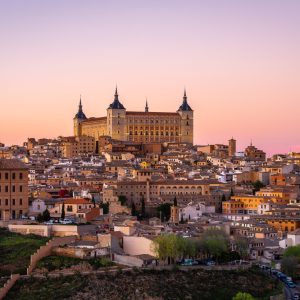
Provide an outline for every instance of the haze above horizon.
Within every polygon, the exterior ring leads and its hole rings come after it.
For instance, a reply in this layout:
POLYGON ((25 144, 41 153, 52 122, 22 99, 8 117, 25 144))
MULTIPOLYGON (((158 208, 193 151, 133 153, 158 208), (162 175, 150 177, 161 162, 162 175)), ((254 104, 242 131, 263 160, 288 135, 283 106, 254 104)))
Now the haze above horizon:
POLYGON ((9 144, 20 144, 29 137, 47 137, 68 136, 73 134, 73 118, 77 110, 80 94, 82 94, 83 108, 88 117, 98 117, 106 115, 106 109, 113 99, 114 89, 117 82, 121 101, 128 110, 144 110, 146 97, 151 111, 176 111, 181 103, 185 86, 189 103, 195 112, 195 144, 224 143, 233 136, 237 141, 238 150, 243 150, 253 139, 253 144, 270 154, 279 152, 300 151, 300 140, 298 118, 300 107, 300 34, 299 1, 257 0, 247 2, 235 0, 225 1, 185 1, 181 0, 151 1, 95 1, 59 0, 49 1, 10 1, 0 1, 0 27, 1 45, 0 66, 1 96, 0 141, 9 144))

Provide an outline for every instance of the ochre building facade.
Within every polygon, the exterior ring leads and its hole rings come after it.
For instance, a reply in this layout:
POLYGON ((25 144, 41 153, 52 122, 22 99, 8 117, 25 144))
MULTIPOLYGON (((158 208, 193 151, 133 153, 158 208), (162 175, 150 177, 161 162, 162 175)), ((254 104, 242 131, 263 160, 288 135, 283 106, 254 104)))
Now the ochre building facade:
POLYGON ((73 120, 74 124, 74 136, 86 136, 93 137, 97 143, 102 136, 110 136, 112 139, 126 142, 145 143, 172 143, 176 142, 193 144, 193 111, 187 101, 186 91, 184 91, 183 101, 179 108, 176 112, 150 112, 147 101, 144 112, 129 111, 122 105, 119 99, 118 93, 116 89, 113 101, 107 109, 107 116, 98 118, 95 117, 87 118, 82 109, 81 98, 80 100, 79 109, 73 120))

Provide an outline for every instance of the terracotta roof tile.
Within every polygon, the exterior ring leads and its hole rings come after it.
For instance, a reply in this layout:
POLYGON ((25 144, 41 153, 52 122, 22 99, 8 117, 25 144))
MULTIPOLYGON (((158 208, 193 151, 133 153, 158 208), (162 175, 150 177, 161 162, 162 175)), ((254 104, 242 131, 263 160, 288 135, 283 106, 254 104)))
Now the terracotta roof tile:
POLYGON ((27 167, 24 163, 17 159, 0 159, 0 169, 4 170, 5 169, 27 169, 27 167))

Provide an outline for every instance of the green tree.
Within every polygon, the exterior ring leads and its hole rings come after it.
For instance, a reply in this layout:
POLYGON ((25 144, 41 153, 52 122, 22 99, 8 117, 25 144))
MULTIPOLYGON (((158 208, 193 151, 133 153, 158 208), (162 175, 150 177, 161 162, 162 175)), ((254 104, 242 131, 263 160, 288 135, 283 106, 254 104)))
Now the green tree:
POLYGON ((173 202, 173 205, 176 206, 177 206, 177 199, 175 195, 173 202))
POLYGON ((202 237, 202 245, 201 245, 203 249, 209 256, 213 257, 218 261, 222 254, 229 251, 229 238, 227 234, 222 230, 218 229, 209 229, 204 232, 204 233, 202 237))
POLYGON ((40 223, 44 221, 43 216, 41 213, 39 213, 36 218, 36 220, 40 223))
POLYGON ((156 237, 153 242, 153 250, 158 258, 163 261, 168 258, 172 263, 177 259, 181 258, 194 257, 196 256, 196 244, 193 240, 181 237, 174 234, 164 234, 156 237))
POLYGON ((109 212, 109 203, 108 202, 106 203, 101 203, 100 208, 104 209, 103 210, 103 214, 108 214, 109 212))
POLYGON ((285 273, 292 277, 298 276, 297 275, 297 266, 300 262, 300 245, 296 245, 298 246, 292 246, 285 249, 281 263, 282 269, 285 273))
POLYGON ((118 200, 121 204, 123 207, 125 205, 127 201, 127 197, 124 195, 120 195, 119 197, 118 195, 118 200))
POLYGON ((142 197, 141 202, 141 217, 144 218, 146 217, 145 201, 144 197, 142 197))
POLYGON ((48 209, 47 209, 43 212, 42 217, 44 221, 49 221, 51 217, 50 218, 50 213, 48 209))
POLYGON ((255 299, 251 294, 243 292, 239 292, 231 299, 234 300, 255 300, 255 299))
POLYGON ((184 221, 183 214, 181 214, 181 218, 180 223, 182 224, 186 223, 184 221))
POLYGON ((196 241, 195 243, 195 241, 188 238, 182 238, 179 240, 180 246, 180 253, 183 258, 189 257, 195 257, 197 253, 196 241))
POLYGON ((63 202, 62 206, 61 219, 64 220, 65 218, 65 205, 63 202))
POLYGON ((293 278, 297 276, 297 266, 299 262, 299 258, 294 256, 287 256, 282 259, 281 264, 282 271, 293 278))
POLYGON ((296 245, 298 246, 291 246, 287 248, 286 249, 284 252, 284 257, 291 257, 291 256, 300 258, 300 245, 296 245))
POLYGON ((249 243, 247 239, 248 238, 240 237, 236 240, 236 250, 239 254, 242 259, 244 259, 248 257, 249 253, 249 243))
POLYGON ((169 203, 165 203, 161 204, 161 205, 157 207, 157 210, 160 217, 161 215, 162 220, 168 220, 170 219, 171 209, 171 204, 169 203))
POLYGON ((262 188, 266 186, 259 180, 258 180, 254 182, 253 185, 253 194, 254 194, 262 188))
POLYGON ((134 203, 132 200, 131 207, 131 214, 132 216, 136 216, 136 208, 134 203))

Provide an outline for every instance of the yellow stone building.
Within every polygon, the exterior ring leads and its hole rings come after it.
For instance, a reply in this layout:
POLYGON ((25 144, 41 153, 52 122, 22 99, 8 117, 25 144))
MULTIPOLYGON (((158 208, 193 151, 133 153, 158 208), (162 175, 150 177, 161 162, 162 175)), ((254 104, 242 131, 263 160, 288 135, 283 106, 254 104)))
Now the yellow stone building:
POLYGON ((281 193, 259 193, 257 192, 255 196, 249 195, 236 196, 232 196, 230 200, 224 201, 222 203, 222 210, 223 214, 257 214, 259 205, 265 202, 271 201, 277 204, 286 204, 290 201, 288 199, 281 197, 281 193))
POLYGON ((149 143, 172 143, 176 142, 193 144, 193 111, 187 101, 186 91, 184 91, 183 101, 177 112, 150 112, 147 101, 146 102, 145 111, 141 112, 135 111, 127 111, 125 107, 120 102, 117 89, 116 89, 113 101, 107 109, 107 116, 96 118, 95 117, 87 118, 82 109, 82 104, 80 99, 79 109, 73 120, 74 122, 74 136, 89 136, 94 138, 96 143, 96 148, 100 137, 109 136, 113 139, 123 141, 133 142, 146 144, 149 143))

